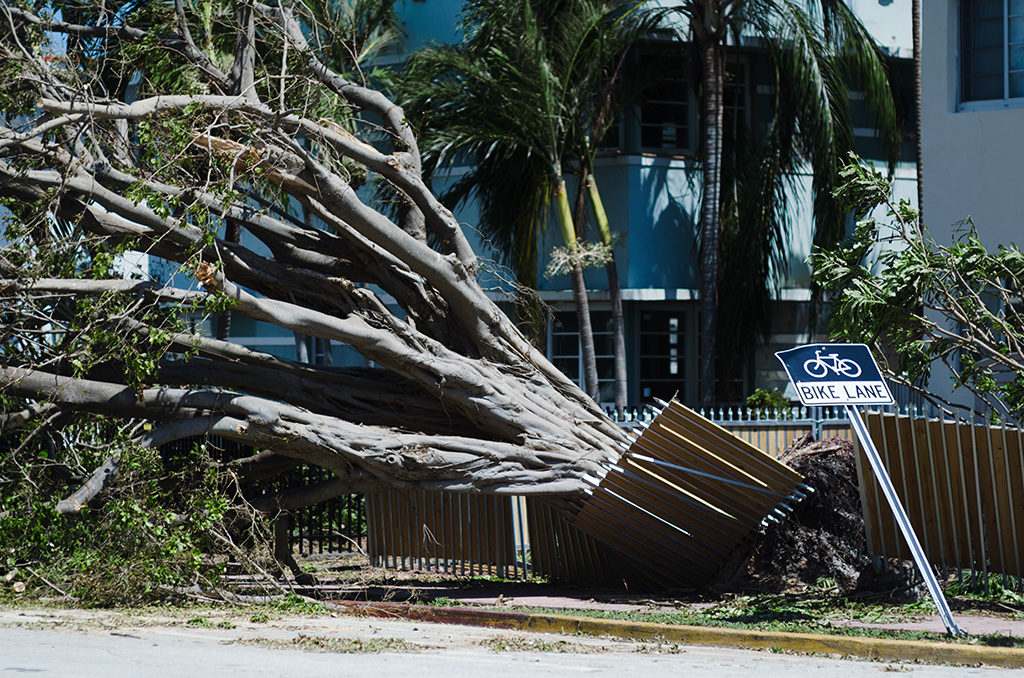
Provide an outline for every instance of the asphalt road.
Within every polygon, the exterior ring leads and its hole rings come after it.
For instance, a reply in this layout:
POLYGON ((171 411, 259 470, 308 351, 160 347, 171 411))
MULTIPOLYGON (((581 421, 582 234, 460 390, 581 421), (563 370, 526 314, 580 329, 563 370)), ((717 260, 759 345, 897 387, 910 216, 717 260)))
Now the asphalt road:
POLYGON ((690 647, 668 648, 594 638, 521 633, 400 621, 367 620, 344 617, 314 620, 279 620, 263 625, 238 624, 235 628, 194 628, 181 621, 176 623, 129 620, 129 625, 66 619, 60 615, 16 616, 0 614, 0 676, 26 675, 95 678, 142 678, 226 676, 311 676, 386 675, 497 678, 559 676, 579 674, 655 677, 667 676, 735 676, 765 678, 800 675, 840 677, 890 675, 895 671, 920 677, 993 676, 1003 671, 997 669, 881 663, 715 648, 690 647), (328 653, 243 644, 249 642, 287 644, 301 634, 319 638, 402 639, 424 648, 416 652, 328 653), (548 645, 547 651, 492 650, 496 638, 518 648, 548 645), (580 652, 551 651, 550 646, 577 648, 580 652))

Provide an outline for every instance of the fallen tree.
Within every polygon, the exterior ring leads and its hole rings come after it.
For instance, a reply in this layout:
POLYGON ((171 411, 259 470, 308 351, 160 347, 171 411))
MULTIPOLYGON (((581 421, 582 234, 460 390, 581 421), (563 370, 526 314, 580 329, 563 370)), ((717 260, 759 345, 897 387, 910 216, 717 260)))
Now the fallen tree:
MULTIPOLYGON (((35 425, 57 426, 83 411, 133 423, 130 440, 149 447, 210 432, 261 450, 250 469, 286 469, 288 459, 327 468, 336 475, 331 494, 389 486, 540 495, 572 510, 601 461, 616 458, 624 434, 531 344, 475 280, 480 264, 454 215, 438 202, 422 178, 416 139, 399 108, 380 92, 343 73, 309 37, 315 17, 301 3, 236 2, 204 16, 177 0, 172 6, 161 3, 110 4, 50 3, 47 16, 4 3, 0 7, 0 48, 6 90, 0 97, 0 193, 7 209, 0 264, 0 389, 5 399, 4 431, 35 425), (348 368, 306 364, 249 349, 195 330, 199 319, 225 310, 299 334, 346 344, 370 361, 371 367, 348 368), (166 275, 125 275, 124 257, 136 251, 174 263, 166 275)), ((119 473, 116 450, 58 505, 61 512, 79 512, 119 473)), ((316 486, 308 500, 324 500, 324 486, 316 486)), ((304 503, 292 488, 288 506, 304 503)))

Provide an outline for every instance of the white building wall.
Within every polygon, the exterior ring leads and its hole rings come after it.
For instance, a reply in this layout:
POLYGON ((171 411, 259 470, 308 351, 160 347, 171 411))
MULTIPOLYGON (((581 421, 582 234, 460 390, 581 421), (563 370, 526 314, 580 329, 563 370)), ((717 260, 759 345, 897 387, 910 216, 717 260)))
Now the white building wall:
MULTIPOLYGON (((1005 102, 974 102, 964 107, 958 105, 959 49, 958 0, 928 0, 922 3, 922 137, 924 176, 923 192, 925 226, 936 241, 946 244, 953 242, 964 218, 973 220, 982 241, 989 250, 1010 242, 1024 247, 1024 100, 1005 102)), ((954 391, 951 377, 944 369, 935 368, 928 388, 942 397, 973 406, 975 397, 964 389, 954 391)))
POLYGON ((924 169, 924 214, 926 226, 936 240, 948 243, 954 235, 955 225, 968 217, 972 218, 985 245, 990 248, 1012 242, 1024 246, 1024 100, 1017 106, 1000 102, 974 102, 969 110, 959 110, 957 98, 959 35, 957 16, 958 0, 931 0, 922 3, 922 90, 922 137, 924 169))

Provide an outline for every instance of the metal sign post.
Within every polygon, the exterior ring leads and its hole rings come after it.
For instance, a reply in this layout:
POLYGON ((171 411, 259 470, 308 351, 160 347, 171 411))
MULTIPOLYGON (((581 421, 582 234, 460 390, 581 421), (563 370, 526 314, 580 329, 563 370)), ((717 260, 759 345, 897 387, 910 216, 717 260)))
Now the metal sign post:
POLYGON ((910 549, 915 563, 924 580, 949 635, 954 636, 965 635, 964 631, 957 625, 942 591, 898 497, 864 422, 855 404, 892 404, 894 400, 867 346, 863 344, 812 344, 776 353, 796 389, 803 405, 843 405, 875 476, 890 506, 902 534, 910 549))

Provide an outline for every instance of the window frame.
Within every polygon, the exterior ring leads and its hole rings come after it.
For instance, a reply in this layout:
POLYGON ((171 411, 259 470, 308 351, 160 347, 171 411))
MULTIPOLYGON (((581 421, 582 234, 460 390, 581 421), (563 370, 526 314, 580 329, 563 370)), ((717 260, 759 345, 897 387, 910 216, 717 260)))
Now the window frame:
MULTIPOLYGON (((556 306, 547 324, 546 333, 547 344, 545 357, 561 371, 559 362, 565 360, 576 360, 576 377, 563 373, 564 375, 578 385, 580 389, 585 390, 583 362, 578 326, 574 332, 554 327, 559 321, 557 316, 561 314, 575 316, 577 312, 575 308, 570 306, 556 306), (556 337, 575 337, 575 351, 570 353, 556 353, 556 337)), ((597 353, 598 338, 605 338, 609 347, 612 343, 612 333, 610 329, 599 329, 599 323, 595 322, 595 317, 601 318, 612 313, 609 305, 592 302, 590 308, 593 334, 595 339, 595 357, 599 362, 608 363, 614 360, 614 354, 597 353)), ((600 390, 614 392, 615 377, 601 377, 599 369, 598 384, 600 390)), ((602 399, 599 404, 603 407, 614 407, 614 394, 610 400, 602 399)))
POLYGON ((638 61, 646 59, 662 60, 673 59, 679 61, 675 65, 679 74, 678 80, 683 83, 686 99, 670 100, 651 99, 648 91, 635 103, 635 119, 631 122, 635 126, 636 148, 639 153, 644 154, 667 156, 682 156, 695 154, 697 145, 697 131, 696 126, 699 122, 698 103, 694 84, 691 80, 687 61, 678 43, 669 43, 653 42, 642 47, 638 56, 638 61), (648 103, 673 105, 685 107, 686 127, 686 140, 677 139, 674 146, 644 146, 644 131, 645 127, 656 128, 659 123, 644 123, 644 110, 648 103))
MULTIPOLYGON (((958 0, 956 4, 956 56, 956 111, 962 112, 993 110, 1024 107, 1024 96, 1010 96, 1010 18, 1024 17, 1024 14, 1010 15, 1010 0, 1002 0, 1001 16, 1003 25, 1002 37, 1003 81, 1003 94, 1001 98, 969 100, 964 100, 965 33, 964 35, 966 4, 972 0, 958 0)), ((1018 68, 1016 72, 1022 72, 1018 68)))
POLYGON ((632 387, 637 403, 648 404, 655 402, 652 396, 645 396, 643 390, 645 384, 679 382, 681 387, 678 391, 679 399, 687 403, 697 403, 699 392, 699 303, 678 302, 646 302, 635 305, 633 322, 631 324, 636 343, 631 360, 634 383, 632 387), (643 347, 645 335, 650 336, 672 334, 673 330, 652 330, 644 331, 644 319, 642 315, 647 312, 676 315, 681 321, 676 331, 678 352, 675 357, 679 360, 680 378, 674 379, 659 377, 644 377, 643 359, 656 360, 663 357, 671 360, 671 353, 663 354, 645 352, 643 347))

